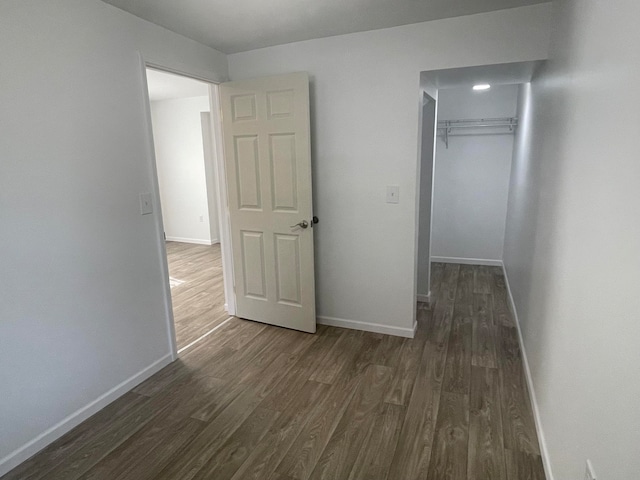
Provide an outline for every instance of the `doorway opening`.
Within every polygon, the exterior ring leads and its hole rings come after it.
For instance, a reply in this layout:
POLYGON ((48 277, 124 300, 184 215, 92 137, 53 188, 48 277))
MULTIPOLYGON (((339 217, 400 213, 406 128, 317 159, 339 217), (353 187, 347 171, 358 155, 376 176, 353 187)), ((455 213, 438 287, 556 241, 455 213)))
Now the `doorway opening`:
POLYGON ((424 101, 420 114, 419 202, 416 223, 417 234, 416 263, 416 298, 418 302, 435 303, 443 280, 452 269, 457 269, 475 282, 470 294, 489 293, 487 283, 494 275, 502 275, 503 246, 513 158, 521 99, 522 85, 530 82, 541 62, 534 61, 460 68, 422 72, 420 78, 420 97, 435 99, 436 108, 430 111, 424 101))
POLYGON ((158 196, 164 235, 176 348, 178 354, 192 347, 230 320, 228 304, 225 300, 225 277, 223 265, 223 226, 220 217, 226 206, 221 205, 220 184, 216 170, 216 140, 214 136, 214 121, 212 115, 212 85, 195 79, 147 67, 146 72, 153 139, 158 196))
MULTIPOLYGON (((155 217, 166 283, 165 300, 170 341, 173 359, 235 317, 312 333, 316 331, 313 231, 318 219, 313 213, 312 204, 309 78, 305 72, 220 83, 210 83, 147 64, 142 60, 144 79, 149 91, 148 119, 154 199, 158 206, 155 217), (191 161, 185 157, 191 149, 197 153, 191 161), (178 135, 191 138, 190 148, 184 138, 174 139, 178 135), (208 111, 206 98, 202 85, 208 89, 208 111), (186 268, 200 262, 195 271, 186 268), (178 231, 174 225, 191 229, 178 231), (169 164, 167 175, 164 171, 165 163, 169 164), (220 255, 215 256, 218 241, 220 255), (208 259, 203 266, 200 256, 208 259)), ((153 211, 145 199, 144 210, 153 211)))
MULTIPOLYGON (((492 427, 505 438, 515 426, 527 422, 533 445, 537 445, 535 405, 519 327, 506 271, 503 264, 503 252, 509 247, 505 242, 512 219, 523 214, 512 207, 516 204, 522 172, 522 150, 528 148, 531 131, 531 112, 533 108, 529 85, 540 62, 526 62, 425 72, 421 76, 421 89, 437 101, 435 125, 421 120, 425 130, 421 136, 427 155, 421 157, 419 183, 420 200, 416 222, 417 235, 416 248, 416 331, 430 341, 443 346, 446 390, 457 395, 483 395, 489 384, 494 398, 495 417, 502 420, 492 427), (518 399, 509 393, 513 384, 518 384, 518 399), (426 303, 419 293, 429 291, 426 303), (512 415, 516 402, 521 413, 512 415)), ((469 459, 475 454, 472 450, 485 434, 471 428, 472 420, 468 430, 469 459)), ((508 450, 501 442, 494 450, 497 458, 508 458, 508 450)), ((473 417, 466 402, 461 408, 460 417, 473 417)), ((537 471, 542 472, 542 463, 538 461, 537 471)))

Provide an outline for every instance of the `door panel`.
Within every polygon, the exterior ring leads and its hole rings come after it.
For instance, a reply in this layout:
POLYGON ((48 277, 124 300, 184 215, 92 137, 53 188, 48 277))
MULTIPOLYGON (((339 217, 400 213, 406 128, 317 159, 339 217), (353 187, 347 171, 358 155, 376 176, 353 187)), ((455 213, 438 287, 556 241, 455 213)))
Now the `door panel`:
POLYGON ((263 232, 254 232, 242 231, 242 252, 244 288, 246 296, 262 299, 266 299, 265 261, 263 232))
POLYGON ((259 158, 258 147, 258 136, 238 136, 234 138, 234 151, 235 169, 237 173, 236 178, 238 197, 238 204, 240 209, 261 209, 262 205, 262 196, 260 184, 259 158))
POLYGON ((315 333, 315 306, 312 192, 311 181, 309 114, 309 86, 306 72, 286 75, 224 83, 220 87, 233 256, 237 309, 239 317, 315 333), (307 229, 296 225, 305 220, 307 229))
POLYGON ((282 235, 276 234, 275 248, 277 281, 277 301, 281 303, 300 306, 301 298, 300 271, 300 258, 299 237, 291 235, 282 235))
POLYGON ((296 174, 296 166, 295 135, 289 134, 269 135, 270 149, 271 179, 272 189, 272 207, 273 211, 284 211, 297 212, 297 194, 298 188, 296 174))

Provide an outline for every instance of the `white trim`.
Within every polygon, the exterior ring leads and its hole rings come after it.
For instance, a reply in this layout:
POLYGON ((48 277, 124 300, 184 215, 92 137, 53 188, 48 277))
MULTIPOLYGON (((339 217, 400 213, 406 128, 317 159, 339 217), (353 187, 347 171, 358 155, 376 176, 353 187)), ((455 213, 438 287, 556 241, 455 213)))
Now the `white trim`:
POLYGON ((345 328, 376 333, 380 333, 408 338, 413 338, 415 335, 417 324, 415 320, 412 328, 405 328, 387 325, 370 323, 366 322, 322 316, 317 316, 316 320, 318 324, 323 325, 345 328))
POLYGON ((431 296, 430 294, 426 295, 422 294, 418 294, 417 293, 416 298, 418 302, 430 303, 431 296))
POLYGON ((229 315, 236 315, 235 281, 233 267, 233 259, 231 243, 231 228, 228 201, 227 184, 224 158, 224 142, 222 128, 222 119, 218 84, 211 84, 210 89, 210 107, 213 131, 213 144, 212 156, 214 167, 214 175, 216 184, 219 230, 221 249, 221 258, 223 274, 223 283, 225 294, 225 308, 229 315))
POLYGON ((187 66, 174 62, 174 66, 168 66, 164 60, 161 62, 156 62, 150 58, 146 58, 145 63, 146 67, 151 69, 166 73, 171 73, 177 75, 201 81, 207 83, 218 84, 227 81, 226 77, 221 77, 215 73, 202 71, 196 74, 191 66, 187 66))
POLYGON ((166 241, 170 241, 184 243, 196 244, 209 246, 214 244, 218 242, 217 240, 210 240, 190 238, 180 237, 166 236, 166 241))
POLYGON ((533 380, 527 357, 520 324, 506 269, 503 265, 503 270, 508 297, 509 305, 512 312, 518 333, 519 341, 529 393, 532 405, 537 433, 540 445, 542 459, 546 477, 547 480, 554 480, 550 460, 547 444, 543 430, 541 417, 534 388, 533 380))
POLYGON ((177 353, 179 354, 188 349, 202 340, 230 321, 230 320, 235 318, 230 316, 230 317, 213 328, 198 338, 187 345, 179 349, 177 353))
MULTIPOLYGON (((428 236, 429 234, 429 255, 432 248, 433 210, 434 173, 435 163, 438 113, 437 92, 435 96, 425 90, 420 81, 420 87, 418 90, 418 117, 416 171, 416 184, 414 230, 414 265, 413 294, 417 298, 422 294, 418 294, 419 246, 419 239, 420 235, 425 235, 425 232, 420 233, 419 225, 420 223, 420 202, 422 190, 425 186, 421 184, 422 156, 422 151, 423 145, 422 138, 424 110, 425 103, 424 102, 425 96, 435 103, 434 113, 433 142, 431 146, 432 152, 432 160, 431 164, 432 170, 432 178, 429 193, 431 197, 429 217, 430 222, 428 236)), ((431 258, 428 263, 427 286, 430 293, 431 283, 431 258)), ((413 302, 412 311, 414 322, 417 317, 417 302, 413 302)), ((415 334, 416 328, 413 329, 415 334)))
MULTIPOLYGON (((200 113, 201 119, 201 126, 203 145, 205 175, 207 199, 209 226, 209 233, 212 244, 217 243, 216 237, 219 231, 219 223, 218 218, 219 214, 219 210, 217 206, 217 197, 216 190, 218 190, 215 164, 213 158, 214 153, 213 132, 213 119, 210 111, 200 113), (215 221, 212 221, 212 217, 215 217, 215 221)), ((207 91, 211 96, 211 90, 207 85, 207 91)), ((210 96, 208 98, 210 105, 210 96)))
POLYGON ((158 250, 162 278, 164 286, 163 294, 165 317, 168 339, 168 345, 172 360, 177 360, 177 345, 172 302, 166 245, 158 176, 151 113, 146 71, 147 65, 143 56, 139 51, 139 58, 143 89, 142 99, 143 103, 145 128, 147 136, 147 149, 149 174, 154 206, 153 215, 156 231, 156 242, 158 250))
POLYGON ((84 421, 105 407, 172 362, 172 354, 167 354, 139 372, 135 374, 97 398, 85 406, 79 409, 0 460, 0 476, 5 474, 84 421))
POLYGON ((503 265, 502 260, 492 259, 465 258, 454 257, 431 256, 431 262, 448 263, 453 263, 471 265, 476 265, 495 266, 502 267, 503 265))

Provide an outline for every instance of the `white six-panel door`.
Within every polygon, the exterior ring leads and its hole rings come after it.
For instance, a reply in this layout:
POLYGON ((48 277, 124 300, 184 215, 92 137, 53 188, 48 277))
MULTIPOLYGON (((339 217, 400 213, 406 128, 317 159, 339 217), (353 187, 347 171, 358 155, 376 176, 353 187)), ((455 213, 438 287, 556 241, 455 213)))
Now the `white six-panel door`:
POLYGON ((285 75, 224 83, 220 85, 220 94, 232 245, 237 313, 239 317, 309 332, 316 331, 315 306, 313 227, 309 113, 309 81, 306 72, 285 75))

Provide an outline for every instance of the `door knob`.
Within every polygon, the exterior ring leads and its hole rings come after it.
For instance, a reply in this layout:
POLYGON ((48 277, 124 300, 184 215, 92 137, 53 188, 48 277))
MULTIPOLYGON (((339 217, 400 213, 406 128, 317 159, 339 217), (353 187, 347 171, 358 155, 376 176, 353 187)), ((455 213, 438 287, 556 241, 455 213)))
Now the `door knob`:
POLYGON ((309 224, 306 220, 302 220, 302 221, 296 224, 291 226, 291 228, 298 227, 305 229, 309 226, 309 224))

